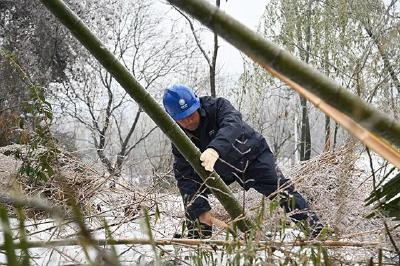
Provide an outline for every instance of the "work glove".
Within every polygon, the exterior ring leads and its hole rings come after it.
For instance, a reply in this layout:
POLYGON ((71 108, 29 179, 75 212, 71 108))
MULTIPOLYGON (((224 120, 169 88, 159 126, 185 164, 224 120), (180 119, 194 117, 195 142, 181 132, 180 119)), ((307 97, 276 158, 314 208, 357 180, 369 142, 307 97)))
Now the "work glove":
POLYGON ((214 171, 214 166, 219 157, 219 155, 217 151, 212 148, 208 148, 201 154, 200 159, 202 162, 201 164, 205 169, 206 170, 211 172, 214 171))

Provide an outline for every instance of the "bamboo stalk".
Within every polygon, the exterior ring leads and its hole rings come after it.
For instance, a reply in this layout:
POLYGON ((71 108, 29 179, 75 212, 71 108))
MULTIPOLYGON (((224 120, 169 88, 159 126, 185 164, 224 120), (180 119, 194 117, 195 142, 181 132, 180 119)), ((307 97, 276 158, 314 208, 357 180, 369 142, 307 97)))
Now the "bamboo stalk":
MULTIPOLYGON (((158 246, 169 245, 183 245, 190 246, 207 245, 224 246, 233 244, 232 240, 218 240, 196 239, 173 239, 169 238, 149 240, 150 239, 132 238, 128 238, 126 239, 117 239, 113 240, 105 239, 94 239, 95 243, 100 246, 115 245, 152 245, 154 244, 158 246)), ((302 247, 306 246, 313 245, 337 248, 348 247, 369 247, 382 246, 381 242, 344 241, 331 240, 321 241, 314 240, 310 241, 292 241, 288 242, 274 241, 251 241, 254 246, 267 248, 268 247, 273 247, 277 248, 298 246, 302 247)), ((79 239, 58 239, 60 240, 44 241, 29 241, 23 244, 28 248, 46 248, 64 246, 75 246, 83 244, 79 239)), ((16 249, 21 249, 21 243, 18 242, 14 243, 16 249)), ((239 245, 249 245, 249 242, 239 241, 239 245)), ((6 248, 4 244, 0 244, 0 250, 5 250, 6 248)))
POLYGON ((237 236, 234 230, 228 224, 221 220, 215 217, 211 216, 211 220, 212 224, 222 229, 224 229, 228 231, 231 235, 235 237, 237 236))
POLYGON ((328 104, 318 97, 314 95, 303 87, 265 65, 262 65, 264 69, 268 70, 269 72, 283 81, 308 100, 318 108, 337 122, 344 128, 348 130, 352 135, 356 137, 365 145, 379 154, 391 163, 400 169, 400 155, 398 151, 386 141, 380 138, 357 123, 348 116, 328 104))
POLYGON ((393 119, 375 109, 357 96, 352 94, 323 74, 297 59, 289 53, 272 43, 264 39, 234 19, 204 0, 167 0, 173 5, 187 12, 226 40, 262 66, 273 75, 279 78, 305 97, 328 115, 334 119, 369 147, 400 169, 400 124, 393 119), (389 143, 395 144, 393 148, 389 143))
MULTIPOLYGON (((244 215, 242 206, 235 198, 231 191, 218 175, 215 171, 210 175, 201 165, 199 160, 200 152, 180 128, 164 110, 154 99, 138 82, 131 74, 105 46, 76 15, 72 10, 68 8, 62 0, 41 0, 42 3, 61 21, 71 32, 117 81, 160 128, 174 144, 208 186, 212 192, 225 208, 233 220, 244 215)), ((247 232, 253 226, 251 221, 247 218, 237 220, 238 228, 243 232, 247 232)))

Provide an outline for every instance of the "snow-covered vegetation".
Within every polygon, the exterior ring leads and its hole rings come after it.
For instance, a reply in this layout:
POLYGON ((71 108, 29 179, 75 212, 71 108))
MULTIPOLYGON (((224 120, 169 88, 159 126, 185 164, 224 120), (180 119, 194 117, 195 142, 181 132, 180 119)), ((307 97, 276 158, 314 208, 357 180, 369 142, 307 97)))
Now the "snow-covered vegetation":
MULTIPOLYGON (((185 214, 181 198, 175 183, 170 141, 116 80, 71 35, 38 0, 0 1, 0 251, 0 263, 12 265, 155 265, 273 265, 278 264, 309 265, 397 265, 400 260, 400 235, 398 202, 400 191, 394 180, 400 180, 398 169, 365 147, 338 124, 248 58, 243 55, 243 73, 237 81, 218 62, 219 39, 191 17, 162 1, 134 0, 66 1, 103 43, 102 49, 109 49, 150 95, 159 102, 165 86, 172 83, 183 83, 195 89, 197 95, 214 94, 227 98, 242 112, 244 120, 265 136, 284 175, 292 179, 297 189, 304 195, 327 226, 318 239, 309 239, 307 229, 292 223, 276 201, 264 198, 254 190, 244 191, 237 183, 230 186, 246 213, 256 225, 248 234, 237 231, 228 213, 214 197, 210 197, 213 216, 227 223, 231 231, 214 224, 212 238, 204 240, 186 239, 185 214), (383 184, 392 184, 390 198, 379 197, 389 189, 383 184), (372 204, 366 205, 366 199, 374 192, 372 204)), ((354 1, 273 0, 265 2, 265 11, 257 28, 259 35, 271 40, 333 79, 342 86, 395 121, 400 119, 400 101, 399 64, 400 60, 399 1, 358 0, 354 1)))

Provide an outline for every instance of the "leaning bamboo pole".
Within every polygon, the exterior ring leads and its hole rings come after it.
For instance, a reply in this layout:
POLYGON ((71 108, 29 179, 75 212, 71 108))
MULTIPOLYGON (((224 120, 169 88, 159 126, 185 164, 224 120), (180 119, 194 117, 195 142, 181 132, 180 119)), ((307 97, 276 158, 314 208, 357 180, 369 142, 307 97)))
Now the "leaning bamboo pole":
POLYGON ((362 100, 358 96, 354 95, 320 72, 303 62, 297 59, 289 53, 276 45, 266 40, 234 19, 204 0, 167 0, 173 5, 187 12, 247 55, 273 75, 279 78, 340 124, 363 143, 400 169, 400 124, 374 108, 362 100))
POLYGON ((180 128, 154 99, 135 79, 131 74, 105 46, 101 42, 68 6, 61 0, 41 0, 42 3, 61 21, 71 32, 117 81, 125 90, 151 118, 170 139, 199 175, 203 179, 207 186, 221 203, 242 232, 248 231, 253 224, 243 213, 244 209, 241 205, 235 198, 228 186, 223 182, 216 172, 211 173, 207 172, 201 165, 199 160, 200 152, 180 128))

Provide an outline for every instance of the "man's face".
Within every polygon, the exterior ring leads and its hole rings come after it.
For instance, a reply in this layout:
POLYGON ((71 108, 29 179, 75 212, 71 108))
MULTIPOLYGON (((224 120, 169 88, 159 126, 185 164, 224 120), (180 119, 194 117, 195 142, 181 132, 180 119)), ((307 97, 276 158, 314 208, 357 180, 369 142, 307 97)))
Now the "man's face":
POLYGON ((176 122, 181 126, 181 127, 188 130, 193 131, 197 129, 200 123, 200 115, 198 111, 195 111, 194 113, 190 115, 190 116, 176 122))

